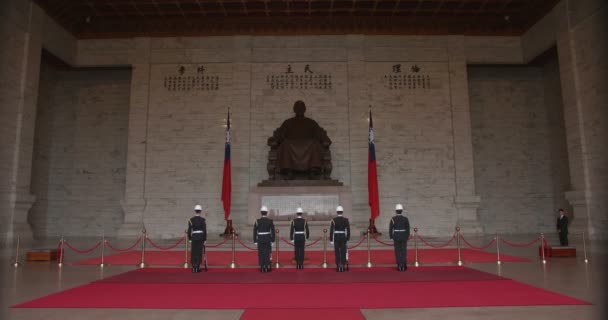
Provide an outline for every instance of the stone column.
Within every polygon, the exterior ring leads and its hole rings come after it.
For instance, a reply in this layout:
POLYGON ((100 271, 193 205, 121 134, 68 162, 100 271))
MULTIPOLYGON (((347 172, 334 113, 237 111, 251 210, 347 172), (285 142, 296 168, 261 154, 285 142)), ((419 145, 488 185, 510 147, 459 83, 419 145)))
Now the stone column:
POLYGON ((0 6, 0 85, 0 126, 2 130, 0 136, 1 151, 0 156, 0 213, 0 248, 10 245, 18 234, 24 244, 31 243, 33 237, 31 228, 26 218, 35 198, 30 192, 30 181, 37 101, 40 64, 42 43, 43 13, 39 7, 28 1, 8 1, 0 6))
POLYGON ((150 65, 150 38, 137 38, 136 42, 132 68, 131 91, 130 100, 127 155, 125 196, 122 205, 124 213, 124 221, 118 232, 118 236, 135 236, 141 233, 143 220, 146 208, 145 179, 147 140, 147 126, 149 95, 150 65))
POLYGON ((572 206, 570 233, 588 232, 593 239, 606 238, 605 231, 608 226, 606 214, 608 210, 608 150, 606 146, 608 142, 608 108, 608 93, 602 89, 608 81, 608 64, 606 60, 608 53, 608 6, 601 1, 570 1, 564 0, 556 6, 557 28, 557 44, 565 122, 571 185, 565 196, 572 206))
POLYGON ((476 195, 474 173, 474 165, 471 126, 468 81, 464 42, 464 36, 450 36, 448 42, 450 99, 451 103, 454 146, 454 158, 456 194, 454 198, 454 203, 458 213, 458 224, 466 234, 478 234, 483 233, 483 229, 479 222, 477 211, 481 201, 480 197, 476 195))

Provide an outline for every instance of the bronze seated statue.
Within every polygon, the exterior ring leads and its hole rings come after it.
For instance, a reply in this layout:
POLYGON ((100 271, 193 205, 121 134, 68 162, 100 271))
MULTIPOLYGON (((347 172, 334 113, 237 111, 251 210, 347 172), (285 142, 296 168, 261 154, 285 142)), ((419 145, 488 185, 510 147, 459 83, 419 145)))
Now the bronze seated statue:
POLYGON ((281 179, 288 180, 300 179, 311 180, 329 180, 331 175, 332 168, 331 159, 331 155, 329 147, 331 143, 326 131, 317 124, 317 122, 304 116, 306 109, 304 102, 300 101, 296 101, 293 108, 296 115, 292 118, 285 120, 279 128, 274 131, 273 136, 269 138, 267 143, 270 147, 267 169, 269 174, 269 180, 277 180, 281 179))

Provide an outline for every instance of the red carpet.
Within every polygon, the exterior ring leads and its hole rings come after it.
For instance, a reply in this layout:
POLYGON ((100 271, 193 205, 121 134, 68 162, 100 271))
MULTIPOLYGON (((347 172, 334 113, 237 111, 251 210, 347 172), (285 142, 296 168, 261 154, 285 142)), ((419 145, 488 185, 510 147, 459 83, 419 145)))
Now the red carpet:
POLYGON ((241 317, 240 320, 301 320, 308 320, 312 319, 317 320, 335 320, 339 319, 360 320, 365 320, 365 319, 359 309, 251 309, 245 311, 241 317))
MULTIPOLYGON (((150 273, 157 273, 158 277, 168 276, 172 270, 140 270, 129 272, 125 278, 115 277, 74 288, 15 306, 19 308, 134 308, 157 309, 277 309, 277 305, 284 309, 355 309, 502 306, 553 305, 585 305, 590 303, 504 278, 489 277, 483 272, 456 267, 429 267, 424 269, 406 271, 414 276, 430 272, 447 280, 385 282, 390 276, 399 277, 396 271, 376 268, 372 271, 352 270, 357 279, 371 277, 382 282, 367 282, 363 280, 341 283, 334 281, 330 283, 276 283, 270 279, 281 274, 296 277, 316 277, 320 274, 330 274, 336 278, 353 276, 348 273, 336 273, 329 270, 302 272, 298 273, 285 269, 266 274, 251 272, 226 272, 242 282, 215 283, 211 281, 198 283, 165 283, 157 279, 150 283, 139 283, 137 277, 150 273), (466 280, 455 280, 454 269, 469 273, 466 280), (252 283, 247 283, 251 277, 268 280, 252 283), (294 297, 295 292, 305 300, 294 297), (255 298, 264 292, 264 298, 255 298), (443 272, 452 276, 439 276, 443 272), (336 299, 336 293, 340 293, 340 299, 336 299)), ((223 271, 214 271, 191 276, 217 278, 223 271)), ((175 273, 185 276, 186 272, 173 269, 175 273)))
POLYGON ((294 268, 283 268, 275 270, 271 273, 263 274, 254 268, 236 270, 232 269, 211 269, 204 275, 194 274, 188 269, 164 268, 146 268, 120 274, 97 282, 109 283, 188 284, 302 284, 354 283, 418 282, 437 281, 469 281, 500 280, 505 278, 496 275, 463 267, 438 266, 428 267, 408 268, 408 272, 396 272, 391 268, 353 268, 348 272, 336 275, 334 269, 309 268, 301 271, 294 268))
MULTIPOLYGON (((177 266, 183 264, 185 256, 184 251, 146 251, 145 262, 153 266, 177 266)), ((454 263, 458 260, 457 249, 418 249, 420 264, 454 263)), ((104 257, 104 263, 111 265, 137 265, 141 260, 141 253, 136 250, 104 257)), ((467 249, 461 249, 461 257, 464 262, 473 263, 496 262, 496 253, 467 249)), ((231 251, 208 251, 208 262, 210 266, 227 266, 231 261, 231 251)), ((393 265, 395 261, 394 252, 390 250, 372 250, 372 260, 373 264, 393 265)), ((236 251, 236 264, 242 266, 257 266, 257 251, 236 251)), ((349 252, 350 265, 363 265, 367 263, 367 250, 353 250, 349 252)), ((323 260, 323 251, 307 251, 305 265, 320 265, 323 260)), ((280 251, 280 264, 295 265, 293 261, 293 251, 280 251)), ((529 259, 501 254, 501 260, 505 262, 529 262, 529 259)), ((101 262, 100 258, 92 258, 72 263, 78 265, 97 265, 101 262)), ((414 250, 408 250, 408 263, 414 263, 414 250)), ((327 255, 328 263, 332 264, 334 258, 333 251, 328 251, 327 255)), ((274 259, 277 254, 273 254, 274 259)))

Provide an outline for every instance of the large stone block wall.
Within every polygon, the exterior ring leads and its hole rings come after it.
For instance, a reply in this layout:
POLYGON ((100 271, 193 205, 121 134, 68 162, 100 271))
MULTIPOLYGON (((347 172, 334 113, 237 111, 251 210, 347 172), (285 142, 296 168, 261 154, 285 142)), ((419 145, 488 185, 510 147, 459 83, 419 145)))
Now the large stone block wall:
POLYGON ((469 67, 469 77, 475 162, 475 173, 477 192, 483 198, 479 211, 480 219, 487 232, 512 233, 532 233, 553 231, 557 208, 568 208, 563 195, 570 183, 559 79, 556 57, 540 65, 521 67, 487 67, 481 66, 469 67))
POLYGON ((130 80, 130 70, 76 70, 56 67, 49 63, 42 63, 41 76, 37 113, 35 141, 32 170, 31 193, 37 196, 28 218, 36 237, 79 236, 99 236, 103 232, 113 235, 123 222, 121 201, 124 197, 125 181, 126 149, 130 80))

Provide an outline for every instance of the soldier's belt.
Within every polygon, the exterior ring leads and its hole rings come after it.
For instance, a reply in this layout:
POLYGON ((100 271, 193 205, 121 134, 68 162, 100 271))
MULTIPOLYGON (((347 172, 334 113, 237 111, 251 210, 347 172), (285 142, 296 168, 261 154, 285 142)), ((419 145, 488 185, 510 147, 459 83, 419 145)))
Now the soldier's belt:
POLYGON ((397 229, 393 230, 393 232, 405 232, 406 230, 405 229, 395 230, 397 229))
POLYGON ((345 231, 334 231, 334 234, 338 233, 339 234, 343 234, 347 232, 345 231))
POLYGON ((295 231, 294 234, 303 234, 306 232, 302 231, 295 231))
POLYGON ((192 231, 191 234, 195 234, 204 233, 204 231, 202 230, 194 230, 196 231, 192 231))
POLYGON ((270 232, 259 232, 256 234, 261 235, 267 235, 272 233, 270 232))

